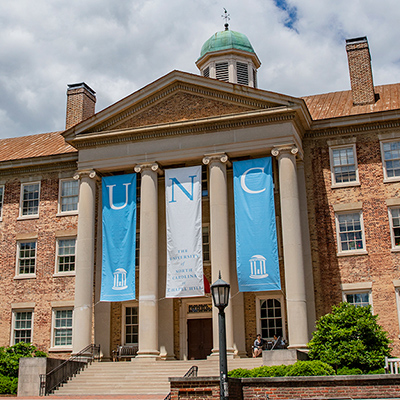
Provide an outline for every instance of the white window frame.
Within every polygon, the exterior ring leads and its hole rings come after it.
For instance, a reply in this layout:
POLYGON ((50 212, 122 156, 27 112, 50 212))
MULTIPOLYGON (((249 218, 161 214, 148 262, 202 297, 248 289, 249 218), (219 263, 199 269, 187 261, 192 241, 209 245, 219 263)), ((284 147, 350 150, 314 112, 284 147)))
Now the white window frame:
MULTIPOLYGON (((76 215, 78 214, 79 206, 79 180, 77 180, 73 178, 67 178, 63 179, 59 179, 59 185, 58 206, 58 211, 57 216, 72 215, 76 215), (62 197, 63 199, 62 192, 62 188, 63 182, 68 182, 71 181, 78 182, 78 187, 77 204, 77 208, 76 210, 66 211, 62 211, 62 197)), ((68 196, 71 197, 73 196, 68 196)))
POLYGON ((338 251, 337 256, 358 255, 363 255, 367 254, 366 246, 365 233, 364 225, 363 220, 363 214, 362 210, 358 209, 350 209, 345 211, 335 212, 335 221, 336 231, 337 249, 338 251), (360 223, 362 235, 362 240, 363 248, 361 249, 342 250, 342 243, 340 237, 339 216, 343 215, 347 215, 349 214, 359 214, 360 218, 360 223))
POLYGON ((392 182, 396 182, 400 181, 400 176, 389 177, 387 173, 387 168, 386 164, 387 160, 385 159, 384 148, 384 144, 390 143, 394 143, 399 142, 400 144, 400 138, 395 139, 395 138, 390 139, 392 140, 381 140, 380 143, 381 155, 383 171, 384 178, 384 182, 387 183, 392 182))
POLYGON ((329 147, 330 164, 331 174, 331 187, 334 188, 358 186, 360 185, 359 178, 358 164, 357 160, 356 143, 350 143, 348 144, 333 146, 329 147), (356 178, 354 181, 348 182, 336 182, 335 171, 334 172, 335 165, 334 167, 333 150, 347 149, 351 148, 353 151, 354 162, 356 178))
MULTIPOLYGON (((257 334, 262 332, 261 323, 261 301, 267 300, 270 299, 275 299, 281 302, 282 325, 283 339, 287 341, 288 340, 286 330, 286 311, 285 307, 284 298, 282 295, 278 294, 264 294, 266 295, 262 295, 256 296, 256 318, 257 334)), ((271 338, 262 338, 265 339, 273 339, 271 338)))
POLYGON ((72 331, 71 338, 73 338, 74 324, 74 307, 72 306, 65 306, 63 307, 53 307, 52 310, 51 332, 51 347, 48 351, 71 351, 73 347, 73 343, 71 341, 71 345, 56 345, 55 342, 56 337, 55 334, 56 329, 58 329, 55 324, 57 311, 61 311, 65 310, 68 311, 72 311, 72 328, 71 326, 72 331))
POLYGON ((25 182, 21 184, 20 200, 19 211, 19 215, 18 219, 28 219, 39 218, 40 207, 41 187, 41 181, 36 181, 32 182, 25 182), (23 208, 24 188, 25 186, 29 186, 31 185, 38 185, 38 206, 37 213, 35 214, 23 215, 23 208))
POLYGON ((0 185, 0 189, 2 192, 0 200, 0 221, 2 221, 3 212, 4 200, 5 185, 0 185))
POLYGON ((396 245, 394 230, 395 228, 393 224, 393 210, 398 210, 399 212, 399 219, 400 217, 400 205, 396 205, 398 206, 389 206, 388 209, 388 214, 390 230, 391 242, 391 250, 394 252, 400 252, 400 244, 396 245))
POLYGON ((31 329, 30 327, 31 333, 31 343, 33 342, 33 338, 34 318, 34 308, 28 307, 24 308, 12 308, 12 314, 11 329, 10 342, 10 346, 11 346, 15 344, 15 335, 16 327, 15 329, 16 318, 16 314, 19 313, 26 312, 30 312, 32 313, 31 324, 31 329))
MULTIPOLYGON (((139 303, 136 301, 133 301, 129 302, 123 303, 122 314, 121 328, 122 338, 122 343, 125 345, 136 345, 136 343, 127 343, 126 340, 126 308, 136 307, 138 311, 138 329, 139 327, 139 303)), ((139 338, 138 336, 138 340, 139 342, 139 338)))
POLYGON ((57 237, 56 240, 56 248, 55 267, 55 271, 54 276, 74 276, 76 272, 76 257, 77 243, 76 236, 68 236, 64 237, 57 237), (75 254, 74 252, 75 259, 74 270, 72 271, 59 271, 59 257, 60 259, 59 250, 59 242, 62 240, 75 240, 75 254))
POLYGON ((16 262, 15 279, 25 279, 36 278, 37 258, 37 241, 36 237, 31 239, 17 240, 17 247, 16 262), (35 243, 35 256, 34 273, 20 273, 19 267, 20 253, 21 243, 35 243))

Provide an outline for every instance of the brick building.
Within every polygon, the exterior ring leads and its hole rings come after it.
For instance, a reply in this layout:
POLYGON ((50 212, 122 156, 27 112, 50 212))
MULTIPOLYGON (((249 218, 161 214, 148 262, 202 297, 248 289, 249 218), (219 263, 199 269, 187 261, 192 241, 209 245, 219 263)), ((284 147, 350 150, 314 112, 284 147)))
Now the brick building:
POLYGON ((79 351, 92 342, 100 344, 105 358, 119 344, 137 345, 140 358, 203 358, 218 353, 216 314, 209 293, 199 297, 166 298, 166 248, 165 173, 166 169, 202 165, 202 236, 204 277, 210 283, 214 282, 221 270, 223 279, 231 284, 231 300, 227 310, 227 347, 230 356, 249 356, 256 332, 269 339, 276 333, 284 337, 291 348, 304 348, 311 336, 316 318, 330 311, 331 306, 343 300, 362 305, 370 304, 393 341, 394 352, 399 354, 400 276, 400 84, 374 86, 367 38, 349 39, 346 44, 352 90, 298 98, 257 89, 257 70, 261 64, 247 37, 227 28, 216 33, 204 45, 197 63, 201 75, 173 71, 100 112, 95 113, 95 92, 84 83, 68 86, 66 127, 64 131, 0 140, 1 267, 0 322, 0 345, 4 346, 21 341, 31 341, 41 349, 60 356, 79 351), (281 290, 248 292, 239 292, 235 259, 235 228, 232 161, 272 157, 281 290), (121 302, 100 302, 100 289, 102 262, 102 177, 137 173, 138 213, 136 244, 131 244, 136 263, 136 300, 121 302))

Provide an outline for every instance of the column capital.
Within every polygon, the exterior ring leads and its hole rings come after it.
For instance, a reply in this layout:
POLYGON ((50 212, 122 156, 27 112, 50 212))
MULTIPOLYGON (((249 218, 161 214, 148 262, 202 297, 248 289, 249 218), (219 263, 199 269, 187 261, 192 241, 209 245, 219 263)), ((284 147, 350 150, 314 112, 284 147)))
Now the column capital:
POLYGON ((278 146, 274 147, 271 151, 272 155, 276 157, 277 157, 280 155, 287 154, 289 153, 296 156, 298 154, 299 150, 297 146, 292 144, 287 144, 289 145, 278 146))
POLYGON ((205 154, 202 161, 203 161, 203 164, 208 165, 214 162, 220 162, 224 164, 230 165, 229 159, 226 153, 214 153, 210 154, 205 154))
POLYGON ((85 177, 88 177, 97 181, 97 180, 101 179, 100 178, 96 172, 95 170, 80 170, 82 171, 76 171, 73 177, 74 180, 79 180, 85 177))
POLYGON ((138 164, 134 167, 134 171, 137 173, 141 173, 146 170, 149 170, 153 172, 157 172, 160 176, 163 172, 161 168, 158 163, 144 163, 142 164, 138 164))

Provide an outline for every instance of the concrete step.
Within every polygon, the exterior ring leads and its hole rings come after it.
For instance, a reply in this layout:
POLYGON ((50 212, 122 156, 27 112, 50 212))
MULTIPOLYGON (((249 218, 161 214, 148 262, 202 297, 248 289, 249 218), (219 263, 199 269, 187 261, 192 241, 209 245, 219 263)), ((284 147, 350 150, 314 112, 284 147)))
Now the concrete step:
MULTIPOLYGON (((170 389, 168 377, 181 377, 193 366, 198 366, 198 376, 219 376, 219 361, 217 357, 210 360, 162 361, 134 360, 130 362, 94 362, 79 374, 57 390, 54 394, 58 396, 67 395, 108 395, 113 394, 117 395, 128 394, 160 394, 167 395, 170 389)), ((232 359, 228 360, 228 370, 239 368, 253 368, 262 365, 262 359, 246 359, 232 359)))

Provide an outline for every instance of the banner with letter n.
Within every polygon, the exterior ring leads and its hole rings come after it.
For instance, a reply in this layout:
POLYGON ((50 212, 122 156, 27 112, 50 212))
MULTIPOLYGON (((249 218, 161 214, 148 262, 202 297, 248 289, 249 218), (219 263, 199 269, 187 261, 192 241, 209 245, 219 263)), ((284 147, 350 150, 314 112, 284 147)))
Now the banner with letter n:
POLYGON ((166 202, 167 255, 167 271, 166 298, 204 296, 202 240, 201 187, 201 166, 190 167, 165 170, 166 202))
POLYGON ((135 258, 136 236, 136 174, 128 174, 106 177, 102 177, 102 271, 101 292, 100 301, 123 301, 135 299, 135 258))
POLYGON ((277 290, 281 288, 279 268, 274 199, 274 189, 272 173, 272 162, 271 157, 233 162, 236 247, 236 256, 239 290, 243 292, 277 290))

